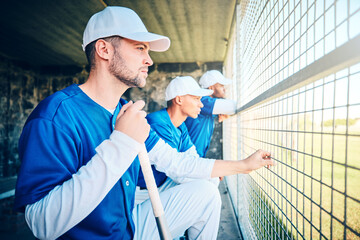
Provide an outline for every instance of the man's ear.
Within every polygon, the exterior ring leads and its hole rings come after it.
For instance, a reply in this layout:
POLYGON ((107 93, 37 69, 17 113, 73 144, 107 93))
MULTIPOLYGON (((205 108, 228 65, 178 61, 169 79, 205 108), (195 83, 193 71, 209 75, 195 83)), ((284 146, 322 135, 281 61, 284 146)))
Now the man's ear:
POLYGON ((182 105, 183 100, 182 97, 183 96, 176 96, 174 99, 174 103, 176 103, 178 105, 182 105))
POLYGON ((108 42, 102 39, 99 39, 95 44, 96 54, 101 58, 105 60, 111 59, 110 58, 110 54, 113 50, 113 46, 108 42))
POLYGON ((212 85, 208 87, 209 90, 213 90, 214 92, 214 87, 215 89, 214 85, 212 85))

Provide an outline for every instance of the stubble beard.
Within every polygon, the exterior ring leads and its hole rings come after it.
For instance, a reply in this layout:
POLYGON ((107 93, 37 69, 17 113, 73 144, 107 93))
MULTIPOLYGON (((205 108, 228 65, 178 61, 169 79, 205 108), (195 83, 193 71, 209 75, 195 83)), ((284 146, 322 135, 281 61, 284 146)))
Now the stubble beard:
POLYGON ((135 74, 126 66, 124 58, 122 58, 121 54, 116 51, 116 48, 113 57, 109 66, 109 72, 114 76, 120 81, 125 84, 129 87, 142 87, 145 85, 146 79, 142 80, 139 76, 140 75, 132 76, 135 74))

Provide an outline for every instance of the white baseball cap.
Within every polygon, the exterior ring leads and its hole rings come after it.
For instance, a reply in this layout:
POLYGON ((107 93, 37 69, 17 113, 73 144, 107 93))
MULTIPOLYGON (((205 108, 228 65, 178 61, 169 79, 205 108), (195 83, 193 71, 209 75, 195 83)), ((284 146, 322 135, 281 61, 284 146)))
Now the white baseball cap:
POLYGON ((160 52, 165 51, 169 48, 170 44, 170 40, 168 37, 148 32, 145 26, 139 16, 132 10, 128 8, 116 6, 110 6, 95 14, 90 18, 84 31, 82 48, 85 52, 85 47, 90 43, 98 39, 113 36, 120 36, 129 39, 141 42, 149 42, 150 50, 160 52))
POLYGON ((200 88, 199 84, 197 83, 195 79, 190 76, 184 76, 180 77, 177 77, 172 80, 167 87, 165 93, 165 100, 168 101, 176 97, 177 96, 189 95, 200 96, 208 96, 212 94, 213 90, 206 89, 200 88))
POLYGON ((210 70, 203 74, 199 81, 199 83, 203 88, 207 88, 217 83, 219 83, 223 85, 227 85, 231 84, 232 80, 228 78, 227 78, 220 72, 216 70, 210 70))

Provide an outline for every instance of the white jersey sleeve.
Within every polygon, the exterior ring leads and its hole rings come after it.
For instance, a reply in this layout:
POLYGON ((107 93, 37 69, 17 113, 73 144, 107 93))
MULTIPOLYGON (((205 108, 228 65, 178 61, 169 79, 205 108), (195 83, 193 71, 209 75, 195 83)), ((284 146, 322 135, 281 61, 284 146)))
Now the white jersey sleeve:
POLYGON ((234 114, 236 110, 236 102, 232 100, 228 99, 216 99, 213 110, 213 114, 215 115, 222 114, 234 114))
MULTIPOLYGON (((196 180, 194 179, 196 178, 182 177, 171 177, 171 179, 175 182, 179 184, 188 182, 196 180)), ((195 146, 190 147, 188 150, 184 152, 189 155, 195 155, 198 159, 199 157, 199 156, 196 150, 195 146)), ((213 183, 217 186, 219 185, 219 178, 217 177, 215 178, 210 178, 206 179, 213 183)))
POLYGON ((165 173, 169 177, 173 179, 178 178, 186 178, 207 179, 211 178, 212 170, 216 159, 201 158, 197 153, 192 150, 184 152, 179 152, 166 143, 161 138, 159 140, 149 153, 149 158, 151 163, 154 164, 157 170, 165 173))

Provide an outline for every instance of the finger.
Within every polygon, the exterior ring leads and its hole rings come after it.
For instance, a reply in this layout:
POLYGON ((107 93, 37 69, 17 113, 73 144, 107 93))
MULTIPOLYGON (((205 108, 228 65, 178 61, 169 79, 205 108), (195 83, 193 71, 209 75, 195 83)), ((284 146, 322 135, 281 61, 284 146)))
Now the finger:
POLYGON ((272 159, 268 160, 264 160, 265 162, 265 164, 263 165, 268 166, 269 169, 269 166, 275 166, 276 164, 276 162, 272 159))
POLYGON ((139 100, 137 101, 130 107, 132 110, 139 111, 145 106, 145 102, 143 100, 139 100))
POLYGON ((127 109, 132 105, 133 105, 133 101, 130 100, 130 101, 123 106, 122 107, 117 117, 117 119, 122 116, 127 109))
POLYGON ((138 111, 139 117, 144 118, 146 117, 147 113, 146 112, 142 110, 143 111, 139 111, 139 113, 138 111))
POLYGON ((271 158, 271 153, 263 150, 260 150, 260 155, 261 153, 262 158, 266 159, 267 158, 271 158))

